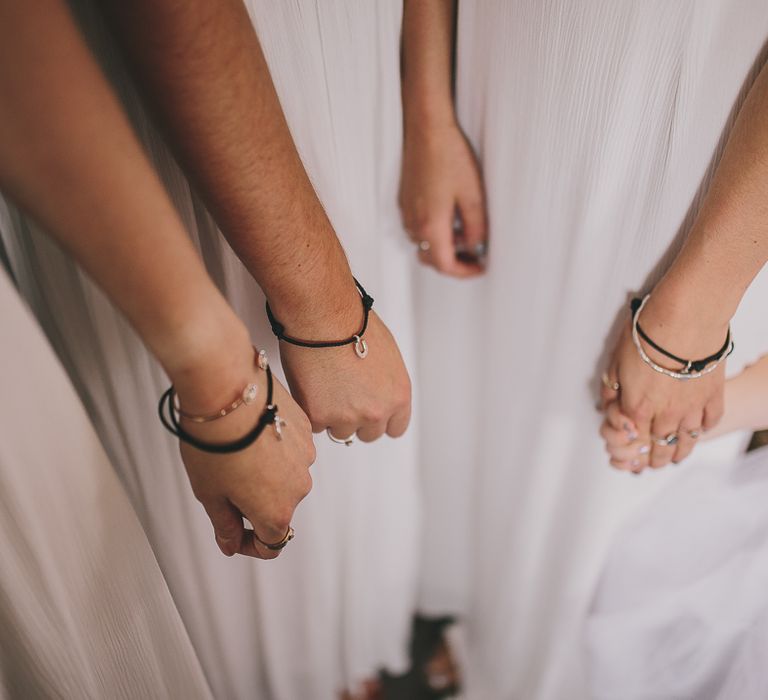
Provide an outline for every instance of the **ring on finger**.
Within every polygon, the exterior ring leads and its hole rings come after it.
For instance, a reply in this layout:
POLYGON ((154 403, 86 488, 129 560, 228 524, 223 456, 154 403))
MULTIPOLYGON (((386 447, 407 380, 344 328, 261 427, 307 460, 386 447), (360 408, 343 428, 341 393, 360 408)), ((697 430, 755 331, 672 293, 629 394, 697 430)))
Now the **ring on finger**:
POLYGON ((652 440, 654 444, 661 447, 672 446, 676 445, 679 441, 679 437, 677 433, 673 432, 666 435, 668 436, 662 437, 652 436, 652 440))
POLYGON ((425 240, 419 240, 417 244, 418 246, 419 251, 427 253, 431 248, 431 244, 429 241, 425 240))
POLYGON ((694 440, 700 437, 701 433, 701 429, 700 428, 698 429, 690 430, 686 431, 690 438, 694 439, 694 440))
POLYGON ((330 428, 326 428, 326 432, 328 436, 331 441, 337 444, 342 444, 348 447, 352 445, 355 442, 356 438, 355 432, 346 438, 339 438, 333 435, 330 428))
POLYGON ((295 536, 295 531, 290 525, 283 538, 279 541, 275 543, 268 543, 264 541, 254 532, 255 539, 269 550, 276 551, 282 550, 295 536))
POLYGON ((604 386, 610 390, 616 392, 620 390, 620 386, 619 381, 611 380, 608 375, 606 371, 602 375, 601 380, 604 386))

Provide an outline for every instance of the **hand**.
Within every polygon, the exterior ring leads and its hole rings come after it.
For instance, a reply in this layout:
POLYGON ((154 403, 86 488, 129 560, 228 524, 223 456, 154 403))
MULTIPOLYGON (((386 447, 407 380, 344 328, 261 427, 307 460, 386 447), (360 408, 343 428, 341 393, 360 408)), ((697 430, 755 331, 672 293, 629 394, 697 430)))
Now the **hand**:
MULTIPOLYGON (((309 468, 316 458, 309 421, 306 416, 280 383, 274 379, 274 401, 285 424, 282 430, 283 439, 279 441, 272 426, 268 426, 255 442, 244 450, 230 454, 213 454, 198 450, 182 441, 180 450, 194 494, 204 507, 213 525, 217 544, 225 555, 239 554, 264 559, 273 559, 281 553, 266 547, 262 544, 279 542, 287 533, 296 506, 309 493, 312 484, 309 468), (244 517, 251 523, 253 530, 244 528, 244 517)), ((211 392, 210 378, 222 375, 207 371, 207 386, 187 375, 179 383, 175 382, 182 406, 188 411, 203 414, 212 412, 223 405, 247 383, 254 382, 259 386, 259 400, 248 406, 242 406, 227 416, 207 423, 196 423, 182 419, 183 428, 206 442, 229 442, 245 434, 259 421, 267 393, 265 372, 253 368, 253 352, 251 348, 245 355, 246 372, 238 373, 241 377, 227 393, 211 392)))
POLYGON ((605 442, 606 450, 610 458, 610 464, 618 469, 638 473, 649 466, 649 457, 652 445, 646 440, 641 440, 634 424, 628 417, 622 414, 618 400, 612 400, 604 408, 605 417, 599 433, 605 442))
POLYGON ((487 233, 484 192, 479 167, 469 144, 457 124, 453 122, 446 125, 406 125, 399 200, 404 226, 415 243, 421 244, 418 254, 420 261, 447 275, 462 278, 476 276, 482 273, 487 233), (462 226, 457 234, 453 229, 457 212, 462 226))
MULTIPOLYGON (((602 394, 604 406, 617 399, 621 414, 629 420, 640 444, 650 444, 650 453, 644 457, 647 465, 653 468, 663 467, 671 461, 677 463, 689 455, 696 443, 695 435, 714 428, 722 416, 725 367, 725 361, 712 372, 698 379, 680 381, 657 373, 641 360, 631 336, 631 324, 628 320, 615 349, 607 371, 607 379, 620 385, 618 393, 604 386, 602 394), (675 433, 679 439, 676 445, 661 445, 653 441, 675 433)), ((717 324, 711 327, 701 324, 699 316, 675 313, 673 304, 666 304, 662 295, 653 295, 642 313, 641 323, 645 332, 660 345, 681 356, 695 359, 709 355, 721 346, 727 332, 727 325, 717 324)), ((669 359, 645 346, 650 357, 661 366, 671 366, 669 359)))
POLYGON ((371 311, 365 337, 370 351, 365 359, 358 358, 351 346, 317 349, 297 347, 281 341, 281 360, 291 391, 310 419, 313 431, 319 432, 329 428, 335 437, 344 438, 357 434, 360 440, 367 442, 375 440, 385 433, 392 437, 398 437, 404 433, 410 420, 411 406, 411 389, 410 380, 398 348, 390 332, 374 311, 371 311))
MULTIPOLYGON (((764 429, 768 424, 768 411, 764 398, 768 390, 768 356, 763 356, 759 361, 746 367, 741 373, 725 381, 725 404, 727 408, 723 417, 716 427, 700 435, 699 440, 709 440, 739 430, 747 430, 751 431, 764 429)), ((649 465, 650 444, 640 439, 633 421, 622 413, 617 399, 605 405, 605 419, 600 429, 612 466, 622 470, 628 470, 638 473, 649 465)))

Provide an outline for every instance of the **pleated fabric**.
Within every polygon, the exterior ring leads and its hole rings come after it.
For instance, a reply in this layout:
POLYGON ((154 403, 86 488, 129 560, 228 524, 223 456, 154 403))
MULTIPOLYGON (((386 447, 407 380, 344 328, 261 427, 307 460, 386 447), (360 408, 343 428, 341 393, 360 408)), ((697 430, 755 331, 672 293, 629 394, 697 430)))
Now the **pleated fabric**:
MULTIPOLYGON (((461 123, 482 160, 490 225, 489 269, 485 278, 470 282, 440 279, 426 271, 418 283, 419 369, 422 392, 422 459, 425 487, 425 558, 419 607, 432 613, 460 612, 467 623, 467 696, 473 700, 576 700, 587 697, 583 628, 594 585, 607 548, 623 518, 675 475, 673 468, 635 478, 609 469, 598 434, 600 418, 596 411, 600 373, 632 292, 650 289, 669 264, 689 228, 738 105, 763 60, 768 31, 768 5, 759 0, 638 1, 492 0, 460 3, 458 22, 458 109, 461 123)), ((754 284, 735 318, 736 352, 729 364, 735 370, 768 347, 768 332, 760 302, 765 296, 768 280, 764 274, 754 284)), ((695 457, 682 469, 695 468, 695 457)))
POLYGON ((41 332, 0 266, 0 575, 0 698, 32 700, 67 699, 212 698, 208 685, 141 525, 70 383, 41 332))
MULTIPOLYGON (((418 510, 415 429, 401 439, 343 448, 318 435, 318 459, 312 470, 314 489, 295 515, 296 538, 274 563, 223 557, 215 546, 208 518, 193 497, 175 444, 156 419, 155 403, 168 381, 136 336, 93 283, 17 212, 7 246, 15 275, 79 389, 146 530, 216 698, 287 700, 332 700, 341 687, 351 687, 385 667, 396 673, 406 668, 408 635, 416 588, 418 510)), ((401 137, 399 70, 400 2, 368 0, 298 0, 276 3, 265 0, 246 3, 261 41, 295 141, 317 191, 348 254, 353 271, 376 300, 375 307, 393 331, 407 360, 412 356, 412 248, 401 231, 396 206, 401 137)), ((264 297, 222 237, 145 114, 94 5, 84 0, 75 4, 79 16, 134 122, 135 127, 212 275, 250 329, 255 343, 267 349, 280 377, 277 347, 264 317, 264 297)))
POLYGON ((592 694, 596 699, 648 700, 658 698, 695 698, 699 700, 761 700, 768 695, 768 606, 765 593, 768 581, 768 450, 763 449, 750 456, 734 461, 713 458, 690 470, 654 502, 636 514, 618 536, 608 558, 588 622, 587 633, 592 694))

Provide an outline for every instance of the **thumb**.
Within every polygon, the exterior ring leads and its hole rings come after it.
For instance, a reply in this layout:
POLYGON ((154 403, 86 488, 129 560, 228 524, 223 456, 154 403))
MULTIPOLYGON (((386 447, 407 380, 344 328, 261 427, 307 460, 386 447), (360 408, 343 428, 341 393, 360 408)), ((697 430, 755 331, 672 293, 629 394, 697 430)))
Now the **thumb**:
POLYGON ((202 503, 214 527, 216 542, 223 554, 231 556, 240 551, 244 530, 243 520, 239 511, 225 499, 218 499, 202 503))
POLYGON ((485 208, 481 191, 460 195, 457 199, 457 205, 461 221, 461 237, 466 247, 466 252, 476 257, 482 257, 485 252, 485 245, 487 238, 487 224, 485 208))

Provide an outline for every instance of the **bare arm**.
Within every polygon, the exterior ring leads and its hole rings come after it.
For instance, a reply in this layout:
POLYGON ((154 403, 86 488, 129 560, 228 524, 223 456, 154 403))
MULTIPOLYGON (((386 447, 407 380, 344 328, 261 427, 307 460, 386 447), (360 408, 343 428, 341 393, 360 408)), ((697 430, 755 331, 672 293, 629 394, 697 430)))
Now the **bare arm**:
POLYGON ((404 150, 399 201, 405 228, 420 247, 419 260, 445 274, 457 277, 469 277, 481 273, 486 233, 484 194, 479 168, 473 153, 458 124, 453 103, 451 70, 453 46, 453 20, 455 5, 454 0, 405 0, 403 30, 402 91, 404 115, 404 150), (458 213, 462 224, 459 235, 454 235, 454 219, 458 213))
POLYGON ((292 320, 293 335, 309 337, 321 333, 340 338, 359 322, 360 309, 347 259, 307 176, 294 145, 256 35, 242 0, 138 0, 130 3, 107 0, 113 27, 141 78, 141 84, 167 128, 168 135, 183 164, 200 189, 222 231, 263 290, 279 317, 292 320), (318 289, 324 290, 324 297, 318 298, 318 289))
MULTIPOLYGON (((31 4, 0 0, 0 187, 41 224, 73 255, 125 314, 168 373, 186 410, 206 414, 223 406, 250 381, 259 383, 264 396, 264 372, 256 372, 247 331, 212 283, 106 83, 82 41, 62 0, 40 0, 31 4)), ((278 444, 265 435, 244 452, 218 457, 188 449, 183 454, 194 492, 210 514, 222 551, 272 558, 273 554, 259 546, 243 528, 242 514, 246 515, 263 538, 280 540, 294 508, 309 489, 308 467, 314 456, 307 419, 279 386, 280 407, 293 424, 285 442, 278 444)), ((255 405, 197 430, 200 439, 229 442, 256 424, 259 410, 255 405)), ((158 397, 147 397, 149 411, 158 397)))
MULTIPOLYGON (((222 231, 268 297, 273 310, 291 336, 313 340, 348 338, 361 327, 363 312, 346 257, 305 172, 289 132, 253 26, 241 0, 139 0, 129 3, 111 0, 107 4, 114 20, 113 24, 185 168, 197 184, 222 231)), ((281 344, 281 356, 291 388, 318 431, 328 427, 341 438, 357 432, 361 439, 374 440, 385 432, 395 437, 405 431, 410 417, 410 383, 398 349, 386 327, 374 312, 365 335, 371 353, 362 363, 348 347, 318 351, 281 344)))
POLYGON ((747 288, 768 259, 768 66, 764 66, 740 111, 696 223, 680 254, 656 290, 659 301, 679 316, 695 308, 699 327, 721 334, 735 312, 747 288))
MULTIPOLYGON (((658 343, 678 356, 695 359, 709 355, 723 344, 729 323, 749 285, 768 259, 768 67, 764 67, 750 91, 736 121, 701 211, 681 252, 654 291, 643 317, 644 330, 658 343)), ((661 467, 672 459, 679 461, 691 451, 694 443, 689 436, 690 430, 715 428, 723 412, 724 367, 702 379, 680 382, 658 375, 640 361, 626 328, 617 348, 609 372, 622 385, 620 400, 623 413, 633 419, 641 436, 663 436, 671 432, 680 432, 680 444, 675 447, 654 446, 650 458, 650 466, 661 467)), ((657 363, 664 365, 670 361, 647 349, 657 363)), ((603 396, 609 400, 617 397, 614 392, 606 391, 603 396)))

